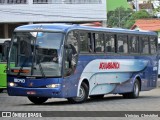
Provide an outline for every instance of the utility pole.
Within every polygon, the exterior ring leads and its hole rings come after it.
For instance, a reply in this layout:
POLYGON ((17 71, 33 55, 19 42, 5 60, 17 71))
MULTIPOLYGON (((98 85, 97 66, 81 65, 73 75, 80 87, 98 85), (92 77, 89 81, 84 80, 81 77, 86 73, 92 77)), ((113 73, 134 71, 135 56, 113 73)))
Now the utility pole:
POLYGON ((137 0, 135 0, 135 3, 136 11, 139 11, 139 1, 137 0))

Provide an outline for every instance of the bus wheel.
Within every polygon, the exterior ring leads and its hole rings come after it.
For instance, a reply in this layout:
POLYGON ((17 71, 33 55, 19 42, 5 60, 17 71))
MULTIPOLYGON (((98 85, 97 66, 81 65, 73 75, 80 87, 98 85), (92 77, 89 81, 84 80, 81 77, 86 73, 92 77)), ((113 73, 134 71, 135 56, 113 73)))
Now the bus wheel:
POLYGON ((35 104, 41 104, 47 101, 49 99, 45 97, 36 97, 28 96, 28 99, 35 104))
POLYGON ((0 89, 0 93, 4 92, 3 91, 3 89, 0 89))
POLYGON ((130 98, 129 95, 131 93, 124 93, 123 96, 123 98, 127 98, 125 99, 130 98))
POLYGON ((83 81, 80 87, 79 94, 79 96, 72 98, 67 98, 69 102, 74 103, 81 103, 87 100, 89 92, 89 88, 83 81))
POLYGON ((129 93, 129 97, 132 98, 138 98, 139 96, 140 88, 140 84, 138 80, 136 78, 136 81, 134 83, 133 92, 129 93))
POLYGON ((139 96, 140 88, 140 84, 138 80, 136 79, 134 83, 133 90, 131 93, 127 93, 123 94, 123 97, 126 98, 138 98, 139 96))
POLYGON ((91 99, 101 99, 105 96, 103 95, 93 95, 89 96, 91 99))

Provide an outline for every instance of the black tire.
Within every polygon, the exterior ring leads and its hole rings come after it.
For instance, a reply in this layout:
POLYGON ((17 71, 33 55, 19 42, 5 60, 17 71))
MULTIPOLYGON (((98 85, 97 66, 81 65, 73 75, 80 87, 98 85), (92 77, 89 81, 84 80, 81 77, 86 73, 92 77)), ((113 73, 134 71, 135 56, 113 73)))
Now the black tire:
POLYGON ((3 91, 3 89, 0 89, 0 93, 4 92, 3 91))
POLYGON ((83 81, 82 84, 81 84, 79 92, 80 92, 80 96, 71 98, 67 98, 70 103, 82 103, 86 101, 88 97, 89 92, 89 88, 83 81))
POLYGON ((88 97, 92 98, 90 99, 103 99, 104 95, 92 95, 88 97))
POLYGON ((123 94, 123 97, 126 98, 138 98, 139 97, 140 87, 140 82, 136 79, 134 83, 133 90, 132 92, 123 94))
POLYGON ((123 98, 129 98, 129 93, 126 93, 121 95, 123 95, 123 98))
POLYGON ((28 99, 35 104, 42 104, 48 100, 48 98, 44 97, 38 97, 28 96, 28 99))

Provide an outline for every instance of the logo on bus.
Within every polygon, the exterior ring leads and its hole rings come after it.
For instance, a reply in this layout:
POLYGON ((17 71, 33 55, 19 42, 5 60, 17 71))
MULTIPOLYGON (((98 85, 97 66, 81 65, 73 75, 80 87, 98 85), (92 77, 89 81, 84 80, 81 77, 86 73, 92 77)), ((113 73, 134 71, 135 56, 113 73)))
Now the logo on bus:
POLYGON ((99 66, 99 69, 119 69, 120 67, 120 63, 118 62, 101 62, 99 66))
POLYGON ((19 83, 25 83, 25 79, 20 79, 14 78, 14 82, 19 83))

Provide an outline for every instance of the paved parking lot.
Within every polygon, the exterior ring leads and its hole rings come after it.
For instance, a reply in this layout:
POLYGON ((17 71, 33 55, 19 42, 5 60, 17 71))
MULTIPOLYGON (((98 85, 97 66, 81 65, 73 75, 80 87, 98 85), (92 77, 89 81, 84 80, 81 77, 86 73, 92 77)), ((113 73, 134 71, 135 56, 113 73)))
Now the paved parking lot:
MULTIPOLYGON (((0 111, 160 111, 160 88, 159 83, 158 87, 150 91, 145 91, 140 93, 140 97, 137 99, 124 99, 122 96, 118 95, 106 95, 103 99, 99 100, 88 99, 87 102, 86 102, 82 104, 71 104, 65 99, 58 99, 56 98, 50 99, 45 103, 42 105, 35 105, 30 102, 26 97, 8 96, 8 95, 5 90, 4 92, 0 94, 0 111)), ((82 118, 77 118, 80 119, 82 118)))
POLYGON ((30 102, 26 97, 8 96, 7 93, 4 93, 0 94, 0 110, 9 111, 54 111, 90 111, 94 110, 99 111, 137 111, 137 110, 141 111, 145 110, 150 111, 148 110, 154 111, 152 110, 159 111, 160 111, 160 87, 157 88, 150 91, 145 91, 140 93, 140 97, 137 99, 125 99, 120 95, 106 95, 103 99, 99 100, 88 99, 87 102, 86 102, 82 104, 71 104, 65 99, 58 99, 56 98, 50 99, 45 103, 42 105, 35 105, 30 102))

